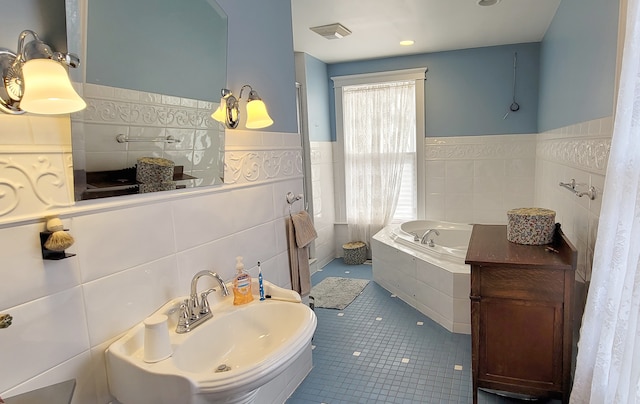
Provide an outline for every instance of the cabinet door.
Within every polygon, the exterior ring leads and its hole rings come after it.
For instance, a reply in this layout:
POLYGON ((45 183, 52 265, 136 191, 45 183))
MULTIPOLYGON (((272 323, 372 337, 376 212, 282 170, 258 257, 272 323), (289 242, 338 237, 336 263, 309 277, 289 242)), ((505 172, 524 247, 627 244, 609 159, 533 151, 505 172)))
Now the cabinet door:
POLYGON ((480 326, 479 379, 494 382, 521 386, 523 394, 527 388, 534 389, 529 392, 534 394, 536 389, 560 391, 562 380, 562 303, 554 302, 537 302, 496 298, 483 298, 480 303, 480 326))

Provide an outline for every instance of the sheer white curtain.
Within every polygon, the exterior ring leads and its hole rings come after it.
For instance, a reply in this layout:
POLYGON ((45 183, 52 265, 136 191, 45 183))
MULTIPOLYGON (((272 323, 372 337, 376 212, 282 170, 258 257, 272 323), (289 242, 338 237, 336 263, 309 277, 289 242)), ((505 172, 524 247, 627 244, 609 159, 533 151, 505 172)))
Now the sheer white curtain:
POLYGON ((575 379, 570 402, 576 404, 618 404, 640 403, 640 133, 640 0, 628 0, 627 23, 620 84, 612 142, 607 171, 603 201, 594 255, 593 271, 579 340, 575 379))
POLYGON ((415 97, 415 81, 397 81, 393 82, 351 86, 344 86, 342 95, 346 200, 346 212, 350 241, 363 241, 370 245, 371 236, 388 224, 395 210, 400 190, 402 172, 406 158, 415 158, 406 154, 414 148, 416 132, 415 97))

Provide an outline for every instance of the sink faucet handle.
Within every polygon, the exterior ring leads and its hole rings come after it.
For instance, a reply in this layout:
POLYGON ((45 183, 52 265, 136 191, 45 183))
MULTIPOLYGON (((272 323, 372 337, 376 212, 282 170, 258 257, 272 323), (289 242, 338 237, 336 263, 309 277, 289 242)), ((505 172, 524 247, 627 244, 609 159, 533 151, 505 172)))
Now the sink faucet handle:
POLYGON ((213 288, 211 288, 201 293, 201 298, 199 312, 201 316, 210 312, 210 308, 207 297, 211 293, 217 290, 213 288))
POLYGON ((188 312, 191 320, 195 320, 199 317, 199 313, 200 305, 199 303, 197 294, 193 294, 195 295, 191 295, 187 302, 188 306, 188 312))
POLYGON ((182 327, 188 326, 189 322, 190 322, 191 316, 189 308, 189 299, 185 299, 183 303, 181 303, 179 307, 180 313, 179 315, 178 326, 184 326, 182 327))

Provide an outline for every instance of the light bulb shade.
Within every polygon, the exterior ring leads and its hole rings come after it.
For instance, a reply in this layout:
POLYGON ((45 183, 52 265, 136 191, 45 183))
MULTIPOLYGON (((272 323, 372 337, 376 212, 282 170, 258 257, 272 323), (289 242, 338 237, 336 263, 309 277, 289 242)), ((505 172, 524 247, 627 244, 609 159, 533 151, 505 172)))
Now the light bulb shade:
POLYGON ((220 102, 219 106, 211 115, 211 117, 215 120, 222 123, 225 123, 226 117, 226 104, 227 106, 226 100, 223 96, 220 100, 220 102))
POLYGON ((25 111, 38 114, 61 114, 75 112, 86 108, 86 102, 77 94, 72 85, 65 69, 59 62, 48 59, 33 59, 28 61, 23 65, 22 69, 24 84, 24 93, 20 102, 20 108, 25 111))
POLYGON ((260 99, 249 100, 246 107, 247 111, 247 118, 245 126, 249 129, 257 129, 267 127, 273 124, 273 120, 269 115, 265 103, 260 99))

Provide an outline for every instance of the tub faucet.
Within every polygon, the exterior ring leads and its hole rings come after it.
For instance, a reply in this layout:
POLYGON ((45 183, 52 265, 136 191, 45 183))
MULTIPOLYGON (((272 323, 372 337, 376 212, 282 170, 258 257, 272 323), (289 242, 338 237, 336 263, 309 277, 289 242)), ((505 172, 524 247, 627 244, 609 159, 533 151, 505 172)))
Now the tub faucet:
POLYGON ((438 236, 440 235, 439 231, 436 229, 428 229, 423 235, 421 239, 421 244, 428 244, 429 247, 433 247, 436 245, 435 244, 432 238, 428 240, 428 237, 433 231, 437 237, 438 236))
POLYGON ((183 302, 180 307, 180 316, 176 330, 177 333, 185 333, 190 331, 207 320, 212 317, 212 315, 207 298, 209 294, 215 291, 215 289, 209 289, 201 293, 200 299, 198 299, 197 286, 198 280, 204 276, 209 276, 218 282, 222 290, 223 296, 228 296, 229 292, 223 280, 217 273, 208 270, 204 270, 195 274, 191 282, 190 297, 183 302))

